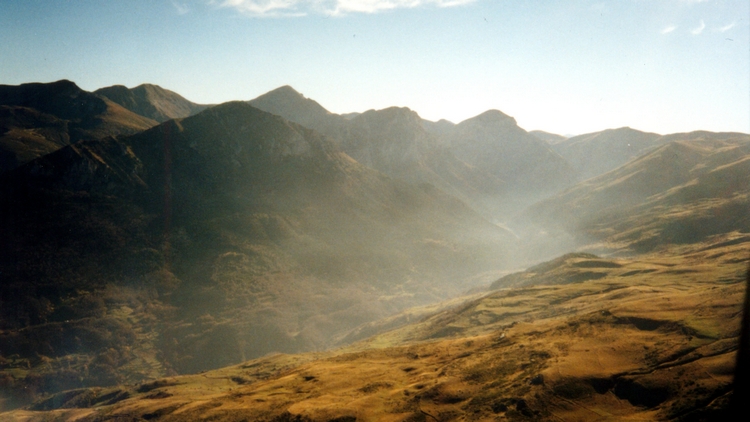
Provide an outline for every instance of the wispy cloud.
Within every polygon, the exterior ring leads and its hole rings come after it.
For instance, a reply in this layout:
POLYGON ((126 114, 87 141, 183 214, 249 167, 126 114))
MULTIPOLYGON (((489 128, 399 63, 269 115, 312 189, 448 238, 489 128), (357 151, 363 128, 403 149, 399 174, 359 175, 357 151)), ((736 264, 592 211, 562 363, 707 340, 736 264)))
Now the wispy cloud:
POLYGON ((673 25, 670 25, 661 30, 661 34, 667 34, 673 32, 676 28, 677 30, 677 26, 673 25))
POLYGON ((172 4, 176 10, 179 15, 183 15, 189 13, 190 9, 187 5, 183 3, 179 3, 175 1, 172 1, 172 4))
POLYGON ((702 19, 700 22, 700 25, 692 30, 691 31, 692 34, 697 35, 701 34, 702 33, 706 26, 704 21, 702 19))
POLYGON ((728 31, 734 27, 736 26, 736 21, 716 29, 718 32, 722 32, 723 33, 728 31))
POLYGON ((225 8, 232 8, 246 15, 259 17, 268 16, 300 16, 310 14, 322 14, 336 16, 357 13, 375 13, 388 10, 429 6, 442 8, 460 6, 472 3, 479 0, 227 0, 215 1, 210 2, 225 8))

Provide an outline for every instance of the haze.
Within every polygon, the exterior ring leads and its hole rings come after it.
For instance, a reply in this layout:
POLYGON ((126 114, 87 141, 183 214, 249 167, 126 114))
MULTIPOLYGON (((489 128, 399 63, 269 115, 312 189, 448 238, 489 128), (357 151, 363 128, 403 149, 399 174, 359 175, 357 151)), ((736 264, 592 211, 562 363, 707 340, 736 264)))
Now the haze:
POLYGON ((0 78, 3 83, 49 82, 65 78, 90 91, 119 83, 131 87, 148 81, 172 90, 197 103, 220 103, 231 100, 248 100, 287 83, 335 113, 359 112, 396 105, 410 107, 426 119, 458 122, 493 108, 515 117, 522 128, 571 135, 624 126, 662 134, 698 130, 750 132, 749 10, 747 1, 694 0, 523 2, 477 0, 339 1, 165 0, 160 1, 104 2, 25 1, 0 3, 0 78))

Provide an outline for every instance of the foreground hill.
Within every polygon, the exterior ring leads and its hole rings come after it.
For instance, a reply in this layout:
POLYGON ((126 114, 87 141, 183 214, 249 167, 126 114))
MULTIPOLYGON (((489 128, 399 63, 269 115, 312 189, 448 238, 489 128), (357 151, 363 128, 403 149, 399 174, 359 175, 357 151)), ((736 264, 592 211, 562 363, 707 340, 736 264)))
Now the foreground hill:
POLYGON ((610 172, 583 182, 564 192, 534 205, 525 214, 526 218, 549 232, 563 231, 577 238, 579 244, 606 242, 602 247, 646 252, 664 243, 693 243, 712 235, 750 228, 750 134, 695 132, 693 133, 669 135, 665 144, 657 149, 610 172))
POLYGON ((171 119, 191 116, 205 109, 210 106, 193 103, 174 92, 152 84, 143 84, 130 89, 121 85, 116 85, 95 90, 94 94, 104 97, 137 114, 159 122, 163 122, 171 119))
POLYGON ((485 281, 503 267, 510 236, 459 201, 430 186, 415 186, 396 181, 351 159, 320 134, 241 102, 220 105, 188 118, 173 120, 130 137, 77 142, 8 173, 0 179, 0 193, 5 200, 1 212, 0 271, 5 279, 0 287, 0 344, 9 396, 16 404, 42 393, 77 387, 135 381, 214 368, 275 351, 293 352, 323 347, 357 325, 415 305, 448 297, 485 281))
POLYGON ((27 409, 1 415, 7 420, 42 421, 52 419, 62 421, 156 420, 171 421, 206 420, 224 421, 465 420, 559 421, 646 420, 726 420, 744 293, 744 274, 747 264, 748 236, 735 234, 710 240, 679 252, 667 251, 633 260, 608 260, 589 255, 570 255, 509 278, 527 280, 521 287, 499 289, 454 308, 423 317, 420 321, 335 352, 301 355, 274 355, 198 375, 171 377, 140 385, 72 390, 38 401, 27 409), (565 277, 583 271, 599 273, 597 278, 565 277))
POLYGON ((101 138, 106 136, 134 134, 155 125, 155 121, 133 113, 113 102, 82 90, 72 82, 65 80, 51 83, 32 83, 15 86, 0 85, 0 172, 6 171, 79 140, 101 138))

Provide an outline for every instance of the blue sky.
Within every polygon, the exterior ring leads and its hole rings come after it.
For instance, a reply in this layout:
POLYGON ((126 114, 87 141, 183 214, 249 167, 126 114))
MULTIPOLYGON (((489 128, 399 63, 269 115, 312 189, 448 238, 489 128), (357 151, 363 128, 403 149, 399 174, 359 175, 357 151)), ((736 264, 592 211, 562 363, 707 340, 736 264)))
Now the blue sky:
POLYGON ((69 79, 88 91, 119 83, 131 87, 145 82, 158 84, 198 103, 218 103, 235 99, 248 100, 285 83, 334 112, 343 113, 397 105, 410 107, 429 120, 444 118, 457 122, 493 108, 515 117, 521 127, 565 134, 577 134, 624 126, 663 134, 698 130, 750 132, 750 3, 745 0, 563 0, 131 0, 126 2, 99 0, 26 0, 0 2, 0 84, 69 79))

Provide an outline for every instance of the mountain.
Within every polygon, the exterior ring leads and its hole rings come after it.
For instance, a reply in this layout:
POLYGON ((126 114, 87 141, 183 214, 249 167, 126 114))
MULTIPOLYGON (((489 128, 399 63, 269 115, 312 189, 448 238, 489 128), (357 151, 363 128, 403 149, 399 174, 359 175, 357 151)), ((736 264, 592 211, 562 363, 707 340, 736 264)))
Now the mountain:
POLYGON ((605 173, 622 165, 642 154, 661 145, 667 141, 658 134, 643 132, 626 127, 613 129, 576 136, 553 144, 552 148, 572 164, 575 169, 580 172, 583 179, 589 178, 605 173))
POLYGON ((7 171, 36 158, 56 150, 61 147, 82 139, 94 139, 107 136, 132 134, 154 126, 156 122, 131 112, 109 100, 82 90, 72 82, 64 80, 51 83, 33 83, 14 86, 0 84, 0 172, 7 171))
POLYGON ((99 89, 93 93, 110 100, 135 113, 159 122, 163 122, 171 119, 191 116, 205 109, 210 106, 193 103, 176 93, 153 84, 143 84, 130 89, 121 85, 116 85, 99 89))
POLYGON ((663 144, 656 149, 612 171, 580 183, 564 192, 533 205, 524 214, 526 218, 549 232, 562 230, 576 237, 583 243, 606 241, 609 248, 647 251, 665 243, 692 243, 713 235, 735 231, 750 232, 750 135, 737 133, 694 132, 664 136, 655 142, 663 144))
MULTIPOLYGON (((314 101, 306 98, 289 86, 283 86, 250 101, 252 105, 328 135, 346 153, 361 163, 395 178, 414 184, 428 183, 462 200, 488 215, 493 214, 494 202, 503 196, 506 189, 503 181, 488 173, 474 168, 458 159, 440 142, 440 138, 426 130, 429 123, 419 117, 417 113, 407 108, 392 107, 381 110, 370 110, 345 117, 331 113, 314 101)), ((440 126, 445 127, 444 121, 440 126)))
POLYGON ((543 141, 531 135, 517 125, 515 119, 497 110, 490 110, 456 125, 448 136, 451 151, 460 159, 505 181, 513 192, 516 205, 529 202, 559 190, 576 182, 577 173, 566 160, 556 153, 543 141))
POLYGON ((305 97, 290 86, 285 85, 249 101, 250 104, 260 109, 283 117, 289 120, 328 135, 336 136, 342 125, 346 124, 347 118, 330 112, 314 100, 305 97))
POLYGON ((562 142, 568 139, 568 137, 539 130, 532 130, 534 131, 529 131, 529 135, 530 134, 546 142, 551 145, 554 145, 562 142))
POLYGON ((435 122, 423 119, 422 120, 422 126, 427 132, 439 137, 439 139, 444 139, 449 132, 455 127, 455 124, 445 119, 441 119, 435 122))
POLYGON ((172 120, 132 136, 76 142, 0 176, 0 194, 4 199, 0 221, 0 271, 5 279, 0 287, 0 339, 3 367, 13 374, 11 399, 21 403, 39 394, 80 387, 146 380, 158 376, 201 371, 273 352, 291 352, 323 348, 355 326, 411 306, 445 298, 489 280, 504 267, 513 237, 478 215, 460 201, 429 185, 413 185, 393 179, 354 161, 323 135, 239 101, 216 106, 190 117, 172 120))

